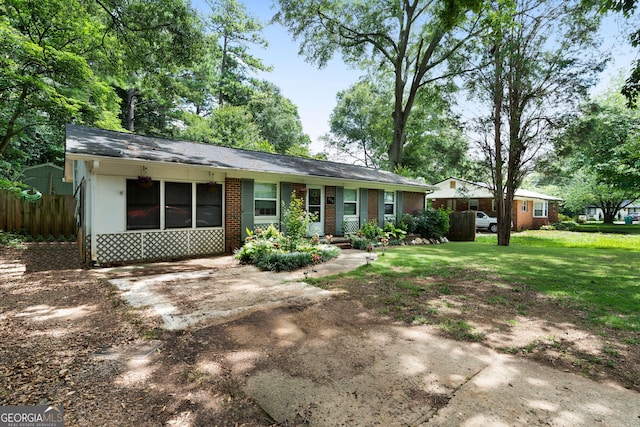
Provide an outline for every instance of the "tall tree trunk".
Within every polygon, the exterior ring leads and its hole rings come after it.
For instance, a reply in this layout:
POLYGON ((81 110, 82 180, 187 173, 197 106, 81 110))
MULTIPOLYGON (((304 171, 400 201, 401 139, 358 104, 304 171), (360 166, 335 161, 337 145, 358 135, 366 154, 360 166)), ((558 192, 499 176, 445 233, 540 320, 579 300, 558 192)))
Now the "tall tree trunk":
POLYGON ((126 110, 127 129, 131 132, 135 132, 135 103, 137 94, 137 90, 133 88, 127 89, 126 98, 126 104, 127 112, 126 110))
POLYGON ((502 32, 498 29, 498 35, 493 54, 494 66, 493 108, 494 144, 495 153, 494 172, 493 180, 494 180, 495 199, 498 216, 498 245, 503 246, 508 246, 510 239, 511 205, 505 198, 505 193, 503 171, 504 161, 502 151, 503 149, 501 129, 502 131, 502 110, 504 99, 504 90, 502 44, 502 32), (505 224, 509 227, 505 231, 505 224))

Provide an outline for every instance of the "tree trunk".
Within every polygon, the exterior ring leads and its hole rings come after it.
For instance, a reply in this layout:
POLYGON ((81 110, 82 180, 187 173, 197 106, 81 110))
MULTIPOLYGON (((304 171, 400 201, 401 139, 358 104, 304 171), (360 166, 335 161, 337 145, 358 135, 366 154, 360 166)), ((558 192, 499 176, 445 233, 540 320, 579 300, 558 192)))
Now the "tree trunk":
POLYGON ((15 109, 7 124, 5 132, 2 136, 2 141, 0 141, 0 155, 2 155, 8 147, 13 136, 16 134, 15 129, 16 122, 22 113, 23 112, 24 104, 28 92, 26 87, 23 87, 15 109))
POLYGON ((131 88, 127 90, 126 104, 127 112, 126 110, 127 129, 131 132, 135 132, 135 104, 137 93, 136 89, 131 88))

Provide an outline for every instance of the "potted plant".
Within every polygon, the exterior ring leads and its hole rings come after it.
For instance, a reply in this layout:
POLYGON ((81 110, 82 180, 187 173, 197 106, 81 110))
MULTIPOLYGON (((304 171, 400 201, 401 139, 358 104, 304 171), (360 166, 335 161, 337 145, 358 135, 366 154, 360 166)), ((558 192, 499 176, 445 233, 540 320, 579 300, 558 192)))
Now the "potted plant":
POLYGON ((217 189, 217 182, 213 181, 208 181, 210 182, 205 183, 205 187, 207 190, 208 191, 216 191, 217 189))
POLYGON ((143 188, 151 188, 153 184, 152 179, 150 176, 138 176, 137 182, 140 187, 143 188))

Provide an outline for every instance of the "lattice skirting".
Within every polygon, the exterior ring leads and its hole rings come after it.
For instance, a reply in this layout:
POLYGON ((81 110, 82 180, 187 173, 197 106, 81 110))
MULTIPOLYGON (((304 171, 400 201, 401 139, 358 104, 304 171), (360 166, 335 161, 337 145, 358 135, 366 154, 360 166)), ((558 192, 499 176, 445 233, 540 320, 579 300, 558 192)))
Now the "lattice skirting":
POLYGON ((344 220, 343 222, 344 234, 354 234, 358 232, 360 227, 359 222, 360 221, 356 219, 354 220, 344 220))
MULTIPOLYGON (((180 230, 98 234, 96 244, 97 262, 102 263, 164 259, 201 255, 217 254, 225 252, 224 229, 215 229, 213 230, 180 230)), ((90 238, 87 242, 90 246, 90 238)))

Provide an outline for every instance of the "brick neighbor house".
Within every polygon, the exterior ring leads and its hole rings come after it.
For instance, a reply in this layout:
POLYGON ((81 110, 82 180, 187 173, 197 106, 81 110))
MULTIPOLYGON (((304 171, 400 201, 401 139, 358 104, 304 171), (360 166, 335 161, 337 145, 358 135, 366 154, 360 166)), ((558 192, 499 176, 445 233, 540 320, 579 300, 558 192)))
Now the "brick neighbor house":
POLYGON ((357 231, 362 223, 375 219, 381 226, 406 212, 411 213, 425 208, 425 195, 433 186, 384 171, 346 164, 136 135, 73 125, 66 125, 65 181, 73 182, 80 239, 84 262, 106 263, 175 258, 231 252, 242 245, 248 229, 261 225, 274 224, 279 226, 282 218, 282 206, 289 204, 293 191, 305 200, 307 210, 317 214, 317 222, 312 224, 310 233, 341 235, 357 231))
MULTIPOLYGON (((461 211, 470 210, 483 211, 493 218, 497 215, 494 196, 488 184, 477 183, 457 178, 451 177, 433 185, 439 188, 427 196, 433 208, 446 207, 454 211, 461 211)), ((514 230, 537 229, 544 225, 558 222, 558 213, 560 198, 522 189, 517 189, 512 208, 512 221, 514 230)))

